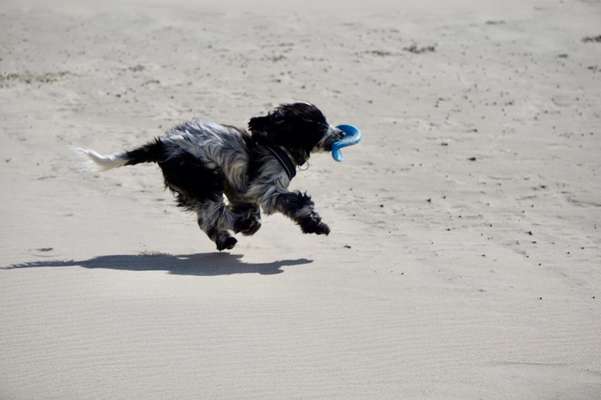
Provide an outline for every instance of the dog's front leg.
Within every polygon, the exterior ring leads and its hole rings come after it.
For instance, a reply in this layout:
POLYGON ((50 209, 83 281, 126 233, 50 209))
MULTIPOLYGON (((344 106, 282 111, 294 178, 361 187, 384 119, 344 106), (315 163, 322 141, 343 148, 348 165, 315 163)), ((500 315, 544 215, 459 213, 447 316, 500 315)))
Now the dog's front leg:
POLYGON ((233 229, 235 233, 241 233, 244 235, 252 235, 258 231, 261 226, 261 218, 259 206, 253 203, 240 203, 236 202, 228 205, 228 208, 235 217, 233 224, 233 229))
POLYGON ((271 195, 264 199, 262 203, 262 207, 268 214, 275 211, 280 212, 295 221, 301 228, 304 233, 312 233, 329 235, 330 229, 327 224, 323 223, 319 214, 315 211, 313 202, 308 194, 299 192, 293 192, 283 191, 271 195))

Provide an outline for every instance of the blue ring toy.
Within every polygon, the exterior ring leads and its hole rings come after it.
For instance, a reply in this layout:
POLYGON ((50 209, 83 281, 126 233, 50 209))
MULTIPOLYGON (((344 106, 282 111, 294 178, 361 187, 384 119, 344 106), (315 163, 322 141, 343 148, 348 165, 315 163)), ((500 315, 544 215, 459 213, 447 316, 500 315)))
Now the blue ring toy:
POLYGON ((347 124, 343 124, 335 127, 341 130, 344 134, 343 138, 337 141, 332 144, 332 156, 335 160, 339 162, 343 160, 343 157, 341 151, 342 148, 354 145, 360 142, 361 138, 361 132, 358 128, 353 125, 347 124))

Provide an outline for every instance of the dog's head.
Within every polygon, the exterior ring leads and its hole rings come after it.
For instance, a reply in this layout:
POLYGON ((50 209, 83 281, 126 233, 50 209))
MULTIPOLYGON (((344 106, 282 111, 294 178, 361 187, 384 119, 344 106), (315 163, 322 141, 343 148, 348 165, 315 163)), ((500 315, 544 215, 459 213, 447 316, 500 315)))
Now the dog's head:
POLYGON ((302 164, 309 156, 310 152, 325 151, 331 151, 333 143, 343 137, 342 131, 329 125, 323 113, 313 104, 299 102, 297 103, 282 104, 266 115, 252 118, 249 122, 249 128, 254 139, 259 143, 269 145, 283 146, 293 155, 297 162, 302 164))

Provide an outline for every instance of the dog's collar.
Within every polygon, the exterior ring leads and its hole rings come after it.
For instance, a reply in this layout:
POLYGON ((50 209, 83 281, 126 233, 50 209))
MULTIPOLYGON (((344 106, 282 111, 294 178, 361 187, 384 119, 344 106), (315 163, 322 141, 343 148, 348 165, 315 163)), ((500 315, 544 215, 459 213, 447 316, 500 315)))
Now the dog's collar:
POLYGON ((282 166, 288 176, 289 180, 292 180, 296 174, 296 166, 292 160, 292 158, 286 149, 280 146, 275 146, 263 145, 278 161, 282 166))

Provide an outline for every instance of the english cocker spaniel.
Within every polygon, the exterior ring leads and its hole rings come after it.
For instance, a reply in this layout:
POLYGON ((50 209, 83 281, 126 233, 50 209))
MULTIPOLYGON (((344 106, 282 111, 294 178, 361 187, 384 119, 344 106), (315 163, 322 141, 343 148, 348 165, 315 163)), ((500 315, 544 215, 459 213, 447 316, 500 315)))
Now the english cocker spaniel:
POLYGON ((196 213, 198 225, 216 245, 218 250, 232 249, 237 242, 230 232, 252 235, 261 227, 260 208, 267 214, 279 212, 296 222, 304 233, 329 234, 330 230, 315 210, 314 203, 307 193, 288 191, 289 183, 295 175, 297 167, 303 165, 313 152, 326 152, 332 150, 332 144, 344 136, 341 130, 330 125, 321 111, 313 104, 299 102, 280 105, 265 115, 251 118, 247 130, 228 125, 194 119, 173 128, 153 141, 138 148, 109 155, 102 155, 90 149, 80 149, 103 169, 149 162, 157 163, 162 170, 165 184, 175 195, 178 206, 196 213))

